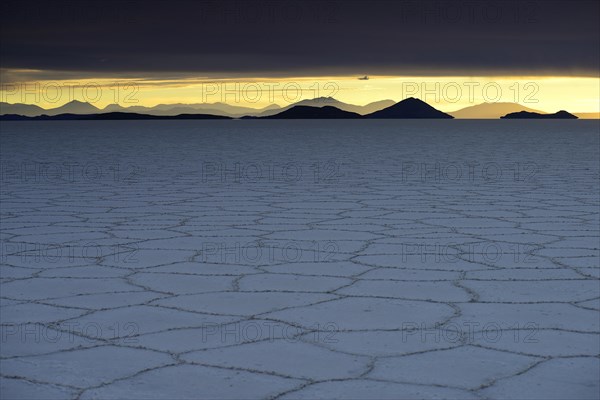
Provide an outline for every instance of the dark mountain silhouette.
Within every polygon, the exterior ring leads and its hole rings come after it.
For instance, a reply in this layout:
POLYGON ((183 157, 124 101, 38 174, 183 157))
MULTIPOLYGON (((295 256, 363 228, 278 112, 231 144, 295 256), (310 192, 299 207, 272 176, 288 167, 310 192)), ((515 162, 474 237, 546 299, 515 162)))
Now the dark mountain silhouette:
POLYGON ((174 116, 166 116, 118 112, 112 112, 110 113, 88 114, 76 114, 68 113, 56 115, 45 115, 30 117, 12 114, 0 115, 0 120, 7 121, 34 120, 42 121, 55 120, 179 120, 202 119, 231 119, 231 117, 205 114, 182 114, 174 116))
POLYGON ((295 106, 291 108, 275 115, 262 117, 257 117, 263 119, 353 119, 363 117, 359 114, 341 110, 332 106, 317 107, 305 106, 295 106))
POLYGON ((297 106, 305 106, 318 107, 331 106, 341 110, 355 113, 363 115, 377 111, 395 104, 394 100, 382 100, 370 103, 363 106, 356 105, 342 102, 332 97, 318 97, 318 98, 302 100, 298 102, 289 105, 278 110, 267 110, 257 115, 262 117, 273 115, 297 106))
POLYGON ((22 115, 14 114, 1 114, 0 117, 0 121, 19 121, 32 120, 36 117, 30 117, 22 115))
POLYGON ((366 115, 365 118, 382 119, 388 118, 391 119, 452 119, 454 117, 436 109, 419 99, 410 97, 391 106, 379 111, 366 115))
POLYGON ((332 106, 315 107, 298 105, 288 109, 275 115, 267 116, 261 118, 270 119, 348 119, 361 118, 361 115, 357 113, 345 111, 332 106))
POLYGON ((544 112, 526 107, 518 103, 506 102, 498 102, 496 103, 484 103, 467 107, 453 112, 447 113, 458 119, 497 119, 507 114, 522 111, 534 112, 544 114, 544 112))
POLYGON ((578 119, 578 117, 566 111, 562 110, 552 114, 543 114, 531 112, 524 111, 512 113, 506 115, 501 117, 501 119, 578 119))

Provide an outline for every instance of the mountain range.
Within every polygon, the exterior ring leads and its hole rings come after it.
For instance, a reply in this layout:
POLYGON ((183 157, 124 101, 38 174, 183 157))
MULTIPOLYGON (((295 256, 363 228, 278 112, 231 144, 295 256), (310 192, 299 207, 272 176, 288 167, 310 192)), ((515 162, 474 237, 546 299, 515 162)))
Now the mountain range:
POLYGON ((170 104, 160 104, 153 107, 137 106, 124 107, 117 104, 110 104, 101 111, 106 112, 129 112, 142 113, 150 115, 158 115, 173 116, 183 114, 195 114, 199 113, 233 117, 239 117, 247 115, 256 115, 271 111, 277 112, 281 108, 274 104, 268 106, 260 109, 232 105, 220 102, 215 103, 206 103, 186 104, 182 103, 170 104))
MULTIPOLYGON (((273 115, 253 116, 243 116, 244 119, 335 119, 386 118, 404 119, 409 118, 443 118, 452 119, 453 117, 436 109, 416 98, 408 98, 383 109, 366 115, 362 115, 354 112, 342 110, 336 107, 328 105, 319 107, 303 105, 295 105, 273 115)), ((53 115, 44 115, 31 117, 14 114, 4 114, 0 116, 0 120, 115 120, 148 119, 228 119, 232 117, 207 114, 156 115, 122 112, 104 112, 87 114, 65 113, 53 115)), ((75 105, 71 105, 73 109, 75 105)))
POLYGON ((346 103, 340 101, 332 97, 318 97, 320 98, 309 99, 300 101, 279 109, 271 109, 258 114, 255 116, 265 116, 274 115, 280 112, 285 111, 297 106, 323 107, 328 106, 334 107, 340 110, 362 115, 366 115, 383 109, 391 106, 397 103, 392 100, 382 100, 370 103, 363 106, 346 103))
MULTIPOLYGON (((116 119, 156 119, 149 117, 156 116, 190 118, 226 117, 231 118, 275 118, 279 119, 320 118, 359 118, 363 116, 367 118, 420 118, 497 119, 514 113, 527 112, 522 117, 529 115, 534 118, 538 115, 552 115, 541 111, 532 109, 517 103, 484 103, 468 107, 452 112, 445 113, 418 99, 409 98, 396 103, 391 100, 382 100, 362 106, 345 103, 331 97, 320 97, 315 99, 305 100, 283 107, 274 104, 258 109, 221 103, 177 104, 162 104, 152 107, 138 106, 124 107, 117 104, 112 104, 100 109, 91 104, 74 100, 59 107, 48 109, 44 109, 36 105, 0 102, 0 114, 3 120, 29 119, 20 117, 51 117, 69 114, 63 118, 35 118, 39 119, 111 119, 107 116, 98 118, 84 116, 110 114, 116 119), (128 118, 120 114, 135 114, 128 118), (80 114, 81 118, 73 117, 80 114)), ((574 113, 573 115, 582 118, 599 118, 598 113, 574 113)))
POLYGON ((126 112, 151 115, 169 115, 173 116, 183 114, 205 114, 225 116, 236 118, 244 116, 267 116, 276 114, 296 106, 310 106, 314 107, 333 106, 341 110, 365 115, 395 104, 394 100, 383 100, 371 103, 363 106, 350 104, 339 101, 331 97, 320 97, 315 99, 303 100, 283 107, 273 104, 259 109, 248 107, 238 106, 220 102, 187 104, 182 103, 168 104, 159 104, 153 107, 139 106, 133 106, 125 107, 118 104, 110 104, 101 109, 89 103, 74 100, 56 108, 45 109, 36 105, 0 102, 0 115, 13 114, 31 117, 45 115, 53 116, 66 113, 77 114, 88 114, 118 112, 126 112))
POLYGON ((0 105, 0 114, 15 114, 30 117, 44 115, 56 115, 68 113, 77 114, 93 114, 102 112, 102 110, 89 103, 74 100, 56 108, 44 109, 36 105, 23 104, 15 103, 17 104, 12 104, 1 102, 0 105))

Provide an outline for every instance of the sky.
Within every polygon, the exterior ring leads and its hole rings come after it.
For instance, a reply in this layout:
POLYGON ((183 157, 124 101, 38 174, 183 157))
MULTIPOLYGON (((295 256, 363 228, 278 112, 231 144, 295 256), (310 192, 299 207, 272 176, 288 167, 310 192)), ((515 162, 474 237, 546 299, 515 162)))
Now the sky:
POLYGON ((547 111, 565 108, 580 112, 599 112, 600 102, 600 7, 596 0, 554 1, 471 1, 352 1, 255 1, 249 0, 227 1, 59 1, 37 2, 5 0, 0 4, 2 15, 0 50, 1 101, 30 103, 50 108, 74 99, 92 102, 101 107, 116 102, 125 105, 153 105, 161 103, 225 102, 258 108, 274 103, 282 105, 301 99, 331 95, 342 101, 359 104, 385 99, 400 100, 411 94, 448 111, 485 101, 514 101, 547 111), (357 79, 367 74, 369 80, 357 79))

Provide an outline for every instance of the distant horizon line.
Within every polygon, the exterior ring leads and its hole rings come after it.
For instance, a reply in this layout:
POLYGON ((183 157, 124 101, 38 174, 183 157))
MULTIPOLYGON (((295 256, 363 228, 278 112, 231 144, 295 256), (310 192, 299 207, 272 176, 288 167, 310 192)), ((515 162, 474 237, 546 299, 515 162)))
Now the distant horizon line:
MULTIPOLYGON (((0 119, 6 121, 35 120, 149 120, 166 119, 170 120, 211 119, 401 119, 566 119, 579 119, 580 116, 562 109, 554 113, 548 113, 523 106, 517 103, 502 103, 501 109, 493 107, 495 103, 484 103, 450 113, 446 113, 437 109, 419 98, 411 97, 395 102, 391 100, 374 102, 379 103, 376 108, 366 106, 360 107, 341 102, 332 97, 318 97, 303 103, 302 101, 286 107, 269 108, 259 113, 244 112, 239 114, 210 108, 176 108, 161 110, 150 109, 146 112, 128 112, 126 107, 104 113, 108 106, 101 110, 89 103, 76 100, 50 110, 61 110, 55 113, 29 114, 18 109, 23 104, 11 105, 17 107, 11 112, 2 112, 0 119), (464 111, 485 108, 487 112, 492 105, 492 113, 484 114, 469 114, 464 111), (170 111, 173 113, 150 113, 153 111, 170 111)), ((586 118, 581 113, 582 119, 599 119, 598 115, 586 118)), ((47 111, 40 107, 35 109, 47 111)), ((207 106, 215 106, 216 102, 207 106)))
MULTIPOLYGON (((0 101, 0 105, 9 106, 31 106, 39 108, 44 111, 52 111, 73 104, 87 105, 93 107, 99 111, 103 111, 111 107, 119 107, 125 109, 135 108, 146 109, 149 111, 167 111, 170 109, 162 110, 153 110, 158 107, 173 106, 173 108, 196 107, 216 105, 242 109, 250 109, 258 112, 271 110, 275 111, 275 107, 282 110, 297 105, 304 105, 299 103, 323 100, 323 106, 332 105, 338 103, 354 107, 366 107, 377 103, 386 102, 392 102, 396 104, 404 100, 411 98, 416 98, 428 104, 428 102, 418 97, 409 96, 403 99, 397 101, 392 99, 382 99, 362 104, 357 104, 349 103, 339 100, 332 96, 319 96, 309 99, 303 99, 283 106, 275 102, 263 107, 257 108, 237 103, 232 103, 220 101, 212 102, 200 102, 184 103, 180 102, 170 103, 158 103, 152 106, 141 105, 133 103, 110 103, 102 107, 96 106, 94 102, 84 101, 77 99, 70 100, 55 107, 45 108, 35 103, 11 103, 7 101, 0 101), (327 102, 332 102, 332 104, 327 104, 327 102)), ((490 102, 485 101, 480 103, 476 103, 451 111, 442 111, 449 114, 457 113, 475 107, 487 105, 512 105, 521 107, 527 110, 547 114, 552 114, 558 111, 570 109, 562 106, 561 110, 552 111, 548 111, 530 107, 517 102, 504 101, 490 102)), ((575 115, 596 115, 595 119, 600 118, 600 111, 568 111, 575 115)), ((0 109, 0 115, 15 114, 13 113, 5 113, 0 109)), ((140 114, 144 110, 132 111, 140 114)), ((461 119, 478 119, 476 118, 458 118, 461 119)), ((120 112, 118 111, 106 111, 109 112, 120 112)), ((491 119, 489 117, 481 119, 491 119)), ((236 114, 229 113, 231 116, 236 114)))

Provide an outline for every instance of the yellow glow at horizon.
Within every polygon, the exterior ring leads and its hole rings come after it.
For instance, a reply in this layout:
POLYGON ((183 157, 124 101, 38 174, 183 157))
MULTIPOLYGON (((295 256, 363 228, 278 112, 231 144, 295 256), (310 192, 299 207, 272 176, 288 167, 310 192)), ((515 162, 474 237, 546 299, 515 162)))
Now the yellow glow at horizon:
POLYGON ((244 107, 261 108, 274 103, 283 106, 305 99, 329 96, 347 103, 362 105, 375 101, 388 99, 399 101, 407 97, 417 97, 443 111, 451 111, 485 102, 516 102, 530 108, 552 113, 563 108, 572 112, 600 112, 600 79, 591 77, 568 77, 512 76, 492 77, 372 76, 367 80, 360 80, 355 76, 325 76, 321 77, 279 78, 243 78, 213 79, 204 77, 180 79, 112 79, 108 78, 25 82, 12 86, 6 83, 0 87, 0 100, 11 103, 35 104, 45 108, 57 107, 72 100, 87 101, 100 108, 115 102, 123 106, 153 106, 159 104, 182 103, 210 103, 221 102, 244 107), (56 87, 61 87, 59 94, 56 87))

